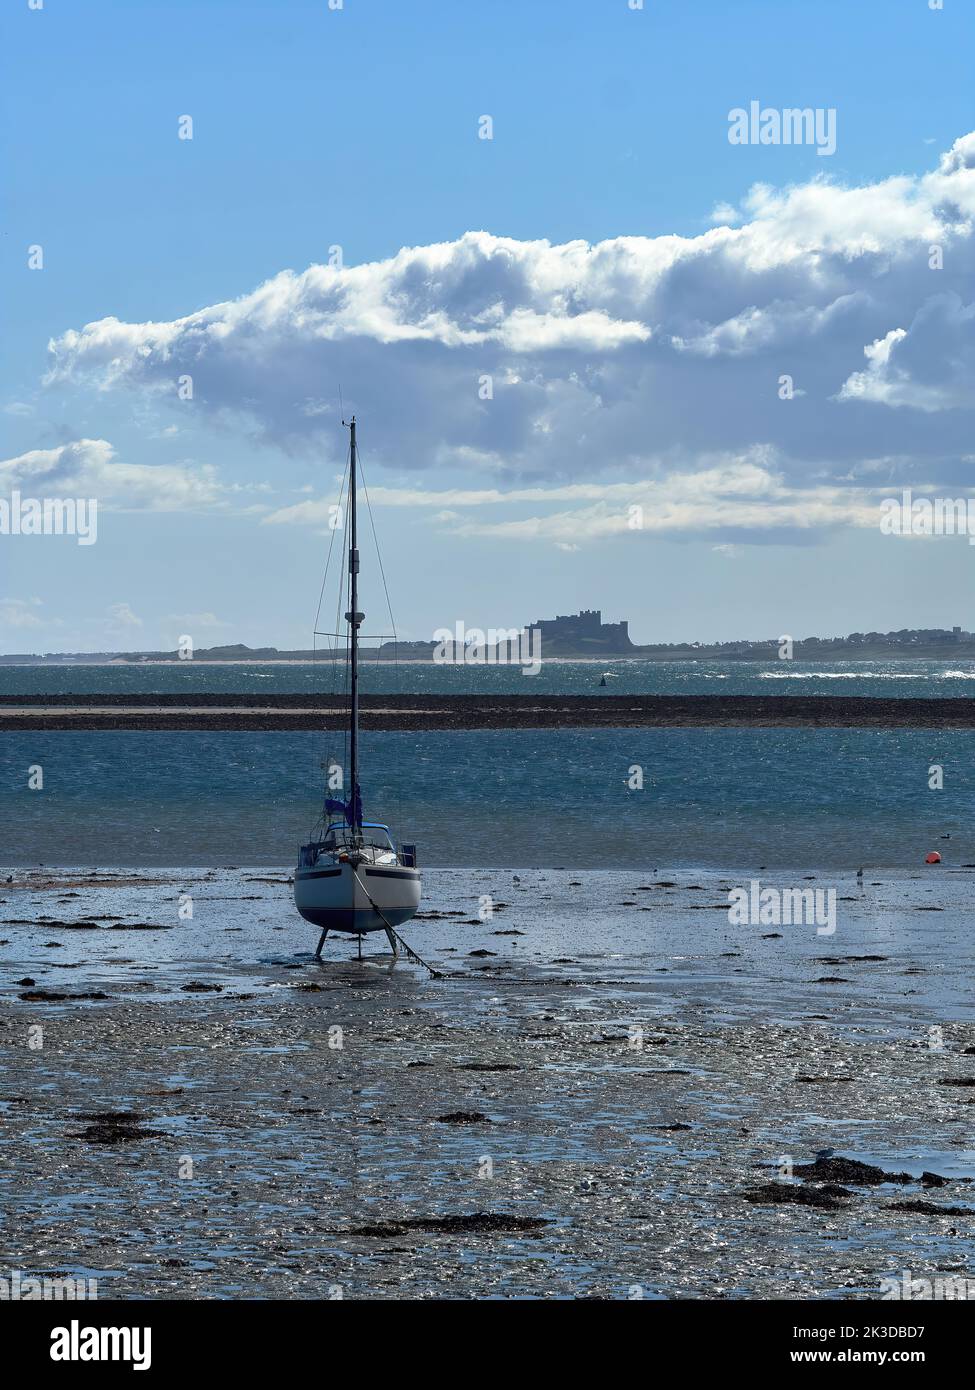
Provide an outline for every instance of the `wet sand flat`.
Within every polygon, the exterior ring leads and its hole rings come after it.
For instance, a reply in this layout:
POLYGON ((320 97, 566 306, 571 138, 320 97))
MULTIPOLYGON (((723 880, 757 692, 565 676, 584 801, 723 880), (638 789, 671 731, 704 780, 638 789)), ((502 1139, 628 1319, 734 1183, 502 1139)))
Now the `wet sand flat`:
MULTIPOLYGON (((650 727, 975 728, 975 700, 962 698, 888 699, 874 697, 786 696, 670 696, 436 695, 395 694, 362 697, 361 728, 402 731, 501 728, 650 727)), ((347 715, 343 702, 332 695, 311 702, 307 695, 135 694, 82 694, 0 697, 0 730, 287 730, 342 728, 347 715)))
POLYGON ((102 1297, 596 1298, 875 1297, 881 1280, 908 1268, 916 1276, 971 1270, 975 1021, 971 1016, 973 874, 875 874, 862 890, 844 880, 835 934, 804 927, 732 927, 722 906, 734 877, 504 870, 429 871, 424 913, 404 934, 447 978, 390 960, 372 937, 360 965, 348 940, 329 946, 321 966, 291 906, 287 872, 227 870, 124 873, 112 884, 76 872, 20 874, 0 890, 0 1144, 0 1263, 24 1271, 97 1276, 102 1297), (839 1183, 788 1174, 827 1148, 907 1180, 839 1183), (195 916, 181 923, 175 904, 190 896, 195 916), (482 921, 476 907, 487 895, 494 912, 482 921))

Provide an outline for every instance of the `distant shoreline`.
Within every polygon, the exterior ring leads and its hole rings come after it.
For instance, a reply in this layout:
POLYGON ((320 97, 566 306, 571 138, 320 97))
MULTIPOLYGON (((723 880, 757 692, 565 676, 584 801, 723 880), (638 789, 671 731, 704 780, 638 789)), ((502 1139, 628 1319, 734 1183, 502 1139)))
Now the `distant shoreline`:
MULTIPOLYGON (((762 664, 788 666, 826 664, 861 664, 883 662, 952 661, 971 662, 975 669, 975 650, 954 648, 921 653, 879 649, 856 653, 829 651, 808 655, 800 653, 787 661, 779 659, 774 653, 760 654, 645 654, 554 655, 541 658, 541 665, 581 664, 609 666, 620 663, 693 664, 703 663, 762 664)), ((132 669, 163 667, 183 668, 268 666, 279 667, 330 665, 337 658, 324 651, 317 657, 194 658, 190 660, 163 658, 132 660, 116 658, 35 658, 29 660, 0 655, 0 669, 62 669, 89 668, 132 669)), ((361 665, 371 667, 438 666, 430 657, 405 656, 397 658, 378 658, 361 653, 361 665)), ((457 663, 451 665, 473 670, 511 665, 507 662, 457 663)))

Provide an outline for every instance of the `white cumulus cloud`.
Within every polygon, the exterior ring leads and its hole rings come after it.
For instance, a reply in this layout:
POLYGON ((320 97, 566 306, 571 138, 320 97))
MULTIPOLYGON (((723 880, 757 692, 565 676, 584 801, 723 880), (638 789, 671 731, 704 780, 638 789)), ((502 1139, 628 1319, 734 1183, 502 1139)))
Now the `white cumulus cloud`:
POLYGON ((220 501, 223 492, 212 466, 126 464, 118 460, 113 446, 105 439, 81 439, 51 448, 32 450, 0 463, 0 493, 18 490, 27 495, 39 497, 93 497, 100 503, 134 510, 179 511, 212 506, 220 501))
MULTIPOLYGON (((583 481, 602 490, 591 506, 613 508, 604 486, 620 477, 653 480, 708 474, 710 456, 773 450, 777 485, 806 504, 801 526, 854 512, 841 493, 858 475, 888 459, 891 483, 958 484, 972 436, 972 387, 975 380, 975 137, 964 135, 924 175, 897 174, 858 187, 819 177, 787 189, 758 184, 714 213, 727 222, 695 236, 622 236, 594 244, 519 240, 479 231, 361 265, 284 270, 249 293, 167 322, 125 323, 110 317, 64 332, 52 342, 49 384, 87 383, 100 392, 132 389, 175 401, 179 377, 192 377, 194 398, 178 409, 236 427, 289 453, 324 450, 329 474, 341 457, 337 383, 360 418, 366 461, 418 477, 443 511, 465 505, 453 492, 501 489, 506 495, 583 481), (794 382, 791 398, 779 395, 783 375, 794 382)), ((171 480, 174 494, 212 491, 216 482, 202 469, 171 480)), ((793 511, 793 502, 760 497, 737 507, 742 525, 771 505, 793 511)), ((318 521, 311 499, 268 520, 318 521)), ((158 498, 160 470, 152 468, 143 480, 158 498)), ((614 521, 593 511, 587 524, 612 530, 614 521)), ((703 493, 684 514, 708 510, 703 493)), ((530 518, 503 523, 532 529, 530 518)))

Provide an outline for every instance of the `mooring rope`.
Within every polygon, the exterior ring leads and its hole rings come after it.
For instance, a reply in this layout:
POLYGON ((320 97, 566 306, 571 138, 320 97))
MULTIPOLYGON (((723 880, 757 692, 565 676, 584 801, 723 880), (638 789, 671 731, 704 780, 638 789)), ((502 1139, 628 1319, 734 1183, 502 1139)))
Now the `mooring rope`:
MULTIPOLYGON (((406 954, 429 972, 433 979, 477 979, 476 975, 469 971, 460 970, 447 972, 438 970, 423 959, 395 929, 372 898, 358 874, 357 868, 353 867, 353 872, 370 905, 383 922, 385 927, 403 949, 406 954)), ((504 978, 492 977, 492 985, 510 984, 541 985, 554 985, 562 982, 545 980, 529 980, 522 978, 504 978)))
POLYGON ((438 971, 423 959, 400 935, 388 920, 370 895, 365 885, 359 877, 357 869, 353 865, 353 872, 357 880, 372 908, 383 921, 387 930, 402 947, 407 954, 424 968, 428 970, 433 978, 445 978, 444 972, 438 971))

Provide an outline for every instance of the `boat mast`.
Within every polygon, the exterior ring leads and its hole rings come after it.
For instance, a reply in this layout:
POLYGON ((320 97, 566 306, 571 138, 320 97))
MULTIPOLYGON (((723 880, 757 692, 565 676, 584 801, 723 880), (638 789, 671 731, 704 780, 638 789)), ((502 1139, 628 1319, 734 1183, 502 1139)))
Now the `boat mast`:
POLYGON ((349 625, 350 637, 350 784, 351 828, 355 838, 361 827, 361 821, 358 782, 358 732, 359 710, 358 673, 358 645, 359 627, 365 616, 358 609, 358 588, 359 554, 357 546, 357 526, 356 423, 354 415, 350 422, 349 545, 349 587, 350 611, 344 615, 349 625))

